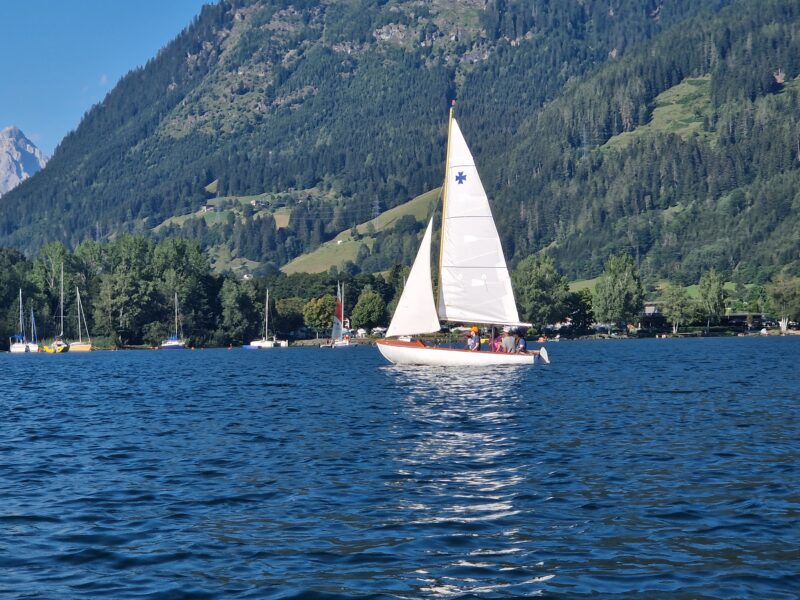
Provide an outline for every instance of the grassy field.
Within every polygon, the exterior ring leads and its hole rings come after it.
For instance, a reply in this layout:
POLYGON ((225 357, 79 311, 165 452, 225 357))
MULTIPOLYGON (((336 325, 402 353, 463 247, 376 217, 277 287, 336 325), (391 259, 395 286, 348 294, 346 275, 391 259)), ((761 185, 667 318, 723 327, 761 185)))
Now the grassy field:
POLYGON ((208 249, 208 254, 211 266, 213 271, 219 273, 229 270, 236 273, 240 271, 251 272, 260 265, 259 263, 245 258, 234 258, 228 248, 223 246, 215 246, 208 249))
MULTIPOLYGON (((289 205, 305 195, 312 195, 316 198, 333 198, 332 194, 324 194, 317 189, 280 193, 266 193, 244 196, 227 196, 212 198, 206 202, 206 206, 215 207, 228 207, 221 210, 205 211, 201 208, 189 214, 170 217, 154 227, 153 231, 157 232, 161 229, 170 225, 183 225, 188 219, 200 217, 204 218, 208 226, 226 222, 229 212, 238 218, 242 216, 241 208, 253 202, 257 202, 256 213, 273 213, 278 228, 283 228, 288 226, 290 211, 289 205)), ((214 193, 218 187, 216 181, 208 185, 205 190, 210 193, 214 193)))
POLYGON ((326 271, 332 266, 340 267, 347 261, 355 261, 359 247, 362 243, 366 244, 371 248, 374 242, 374 238, 367 235, 371 224, 376 233, 393 227, 396 221, 404 215, 411 215, 420 222, 424 222, 432 211, 432 207, 438 200, 440 191, 438 188, 419 196, 406 203, 384 212, 376 218, 356 226, 358 231, 363 236, 361 240, 354 240, 349 230, 341 233, 334 239, 322 245, 311 252, 301 255, 282 267, 282 271, 288 274, 299 272, 317 273, 326 271))
POLYGON ((599 279, 599 277, 591 279, 585 280, 578 280, 570 282, 569 287, 570 292, 577 292, 586 289, 593 291, 599 279))
POLYGON ((711 114, 710 85, 710 76, 688 79, 658 95, 655 100, 655 105, 650 122, 631 131, 612 137, 602 148, 607 149, 624 149, 633 139, 655 133, 673 133, 685 138, 695 135, 699 135, 710 139, 712 134, 703 130, 703 120, 711 114))

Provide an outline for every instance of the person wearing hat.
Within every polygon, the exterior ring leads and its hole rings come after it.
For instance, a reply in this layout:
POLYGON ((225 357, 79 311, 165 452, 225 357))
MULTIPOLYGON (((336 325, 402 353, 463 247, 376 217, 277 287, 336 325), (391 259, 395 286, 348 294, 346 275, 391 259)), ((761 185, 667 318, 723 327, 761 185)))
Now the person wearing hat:
POLYGON ((501 344, 500 351, 506 353, 515 353, 516 349, 516 341, 511 332, 510 327, 506 326, 503 329, 503 335, 501 340, 501 344))
POLYGON ((476 326, 472 326, 468 335, 467 343, 469 351, 480 351, 480 345, 481 345, 479 328, 476 326))

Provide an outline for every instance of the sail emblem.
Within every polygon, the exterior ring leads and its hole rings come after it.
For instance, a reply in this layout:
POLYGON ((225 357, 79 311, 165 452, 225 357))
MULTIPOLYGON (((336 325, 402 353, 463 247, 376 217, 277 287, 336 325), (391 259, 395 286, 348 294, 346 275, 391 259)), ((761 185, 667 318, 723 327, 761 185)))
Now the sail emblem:
POLYGON ((462 172, 458 172, 457 176, 455 178, 458 184, 463 184, 466 179, 466 175, 462 172))

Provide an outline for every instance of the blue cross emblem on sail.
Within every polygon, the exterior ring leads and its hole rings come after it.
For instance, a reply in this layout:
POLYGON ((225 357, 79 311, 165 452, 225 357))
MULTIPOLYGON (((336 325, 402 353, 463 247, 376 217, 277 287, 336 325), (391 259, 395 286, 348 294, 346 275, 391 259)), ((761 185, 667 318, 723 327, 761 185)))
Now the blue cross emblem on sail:
POLYGON ((458 184, 463 184, 466 179, 466 175, 462 172, 458 172, 458 173, 455 178, 458 184))

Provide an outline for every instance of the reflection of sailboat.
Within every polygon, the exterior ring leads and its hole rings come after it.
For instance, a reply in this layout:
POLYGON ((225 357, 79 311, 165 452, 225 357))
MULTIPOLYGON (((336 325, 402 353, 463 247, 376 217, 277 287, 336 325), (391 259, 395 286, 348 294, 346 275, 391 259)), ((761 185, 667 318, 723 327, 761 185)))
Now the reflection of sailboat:
POLYGON ((269 304, 269 290, 267 290, 265 304, 265 314, 264 337, 259 340, 254 340, 248 345, 242 347, 246 349, 267 349, 275 347, 288 347, 288 341, 284 340, 278 340, 274 335, 272 339, 268 339, 268 326, 269 304))
POLYGON ((64 326, 63 305, 64 301, 63 286, 63 263, 62 261, 61 268, 60 299, 60 333, 49 346, 44 347, 45 352, 50 353, 61 353, 66 352, 70 349, 70 345, 64 341, 64 326))
POLYGON ((169 337, 167 340, 163 341, 159 348, 163 349, 185 349, 186 344, 184 339, 178 337, 178 300, 176 292, 174 297, 175 311, 175 324, 174 335, 169 337))
POLYGON ((387 365, 381 369, 391 384, 386 390, 402 390, 396 406, 404 420, 385 423, 394 442, 385 447, 384 464, 394 472, 381 478, 391 491, 385 511, 403 522, 428 530, 458 532, 442 545, 418 579, 418 597, 472 598, 537 597, 536 589, 542 585, 531 573, 549 579, 551 567, 530 559, 537 553, 526 525, 531 513, 529 498, 536 497, 536 483, 531 484, 529 457, 523 452, 534 445, 524 422, 529 406, 526 390, 530 388, 534 374, 528 370, 503 367, 481 369, 481 385, 476 385, 475 368, 420 368, 387 365), (486 561, 486 566, 476 570, 463 568, 470 561, 486 561), (407 423, 414 423, 413 435, 409 434, 407 423))
POLYGON ((463 349, 428 347, 419 340, 411 340, 408 336, 440 331, 440 319, 457 322, 530 327, 528 323, 520 323, 510 279, 500 241, 487 198, 471 153, 450 108, 450 113, 445 182, 443 192, 442 226, 439 256, 439 282, 438 311, 434 297, 430 270, 431 260, 432 218, 429 223, 407 282, 386 335, 404 338, 378 340, 377 345, 383 356, 393 363, 450 366, 515 365, 533 364, 536 354, 549 363, 545 349, 528 354, 470 351, 463 349))
POLYGON ((322 347, 338 348, 356 346, 351 341, 349 333, 345 333, 344 326, 345 321, 344 312, 344 284, 337 283, 337 292, 335 310, 333 320, 331 335, 331 342, 322 347))
POLYGON ((87 352, 93 349, 88 329, 88 325, 86 321, 85 313, 83 310, 80 294, 78 288, 76 287, 77 308, 78 314, 78 320, 77 324, 79 341, 70 343, 70 351, 75 352, 87 352), (87 341, 83 341, 81 323, 87 334, 87 341))
POLYGON ((36 338, 35 322, 33 320, 33 310, 31 307, 31 341, 28 341, 25 330, 23 316, 23 309, 22 292, 20 288, 19 293, 19 328, 16 334, 10 337, 10 352, 15 353, 38 352, 38 342, 36 338))

